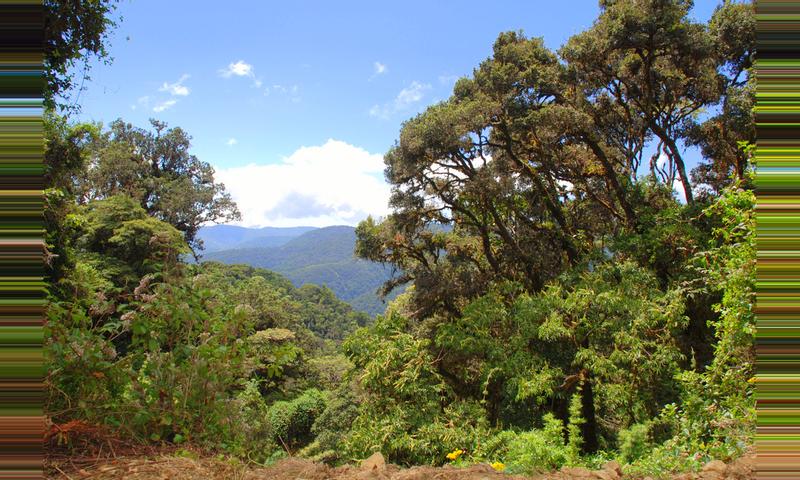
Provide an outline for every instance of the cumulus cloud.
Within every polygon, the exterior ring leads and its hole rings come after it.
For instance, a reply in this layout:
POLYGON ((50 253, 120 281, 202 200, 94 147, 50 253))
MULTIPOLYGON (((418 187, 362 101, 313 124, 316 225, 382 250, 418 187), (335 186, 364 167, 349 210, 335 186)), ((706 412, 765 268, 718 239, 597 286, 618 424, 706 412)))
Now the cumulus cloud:
POLYGON ((424 97, 427 91, 431 89, 431 84, 423 84, 417 81, 413 81, 409 86, 402 89, 391 103, 380 105, 374 105, 369 111, 370 116, 386 119, 390 117, 392 114, 404 111, 421 101, 424 97))
POLYGON ((388 214, 389 187, 382 178, 383 165, 382 154, 372 154, 363 149, 341 141, 331 139, 321 146, 302 147, 278 163, 259 165, 255 164, 218 170, 215 177, 225 184, 242 213, 242 226, 297 226, 302 225, 323 226, 339 224, 355 225, 368 215, 379 216, 388 214))
POLYGON ((189 88, 182 84, 190 77, 190 75, 184 73, 177 82, 171 83, 164 82, 158 91, 164 92, 168 92, 174 96, 187 96, 190 92, 189 88))
POLYGON ((226 145, 231 146, 236 145, 238 142, 239 141, 235 138, 231 138, 226 141, 226 145))
POLYGON ((178 100, 171 99, 159 103, 154 106, 153 108, 153 112, 158 112, 156 113, 162 112, 170 108, 176 104, 178 100))
POLYGON ((248 77, 254 77, 253 65, 247 63, 240 59, 239 61, 231 63, 225 68, 219 71, 221 76, 225 78, 229 78, 233 76, 248 77))
POLYGON ((656 161, 656 165, 661 169, 665 169, 668 165, 669 159, 668 155, 665 152, 661 151, 656 161))
POLYGON ((291 192, 282 199, 268 211, 265 213, 269 216, 288 219, 295 218, 300 218, 332 216, 337 215, 337 207, 333 205, 323 203, 317 198, 312 195, 295 192, 291 192))

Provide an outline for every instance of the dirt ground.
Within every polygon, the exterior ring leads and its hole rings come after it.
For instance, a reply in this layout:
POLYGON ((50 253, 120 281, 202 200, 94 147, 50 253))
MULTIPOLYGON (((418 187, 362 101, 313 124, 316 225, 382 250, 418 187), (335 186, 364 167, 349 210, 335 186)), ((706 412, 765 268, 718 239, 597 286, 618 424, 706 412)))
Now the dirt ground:
MULTIPOLYGON (((591 471, 581 468, 564 468, 557 472, 535 476, 510 475, 497 472, 489 465, 477 465, 466 468, 442 467, 417 467, 405 469, 385 464, 383 457, 377 454, 364 461, 361 466, 331 467, 306 460, 292 458, 281 461, 267 468, 254 468, 216 458, 193 458, 164 453, 148 457, 105 457, 92 462, 86 458, 76 461, 65 457, 47 460, 47 478, 74 480, 80 479, 105 480, 196 480, 209 479, 232 480, 456 480, 567 480, 575 479, 598 480, 620 480, 624 478, 616 462, 609 462, 600 470, 591 471)), ((715 461, 706 465, 701 472, 673 475, 671 480, 741 480, 754 478, 754 456, 746 456, 730 464, 715 461)))

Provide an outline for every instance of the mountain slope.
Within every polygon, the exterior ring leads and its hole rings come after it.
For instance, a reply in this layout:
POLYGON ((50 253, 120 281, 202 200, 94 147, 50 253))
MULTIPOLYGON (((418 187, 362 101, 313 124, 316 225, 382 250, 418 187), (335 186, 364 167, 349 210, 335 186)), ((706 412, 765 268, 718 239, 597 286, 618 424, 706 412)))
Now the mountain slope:
POLYGON ((297 286, 308 284, 324 285, 331 289, 337 296, 357 309, 373 315, 384 312, 385 304, 377 297, 376 290, 393 275, 391 268, 375 263, 355 258, 353 254, 356 239, 354 227, 346 226, 331 226, 307 231, 278 246, 263 245, 258 247, 233 249, 207 252, 202 260, 212 260, 230 264, 246 264, 279 272, 288 278, 297 286))

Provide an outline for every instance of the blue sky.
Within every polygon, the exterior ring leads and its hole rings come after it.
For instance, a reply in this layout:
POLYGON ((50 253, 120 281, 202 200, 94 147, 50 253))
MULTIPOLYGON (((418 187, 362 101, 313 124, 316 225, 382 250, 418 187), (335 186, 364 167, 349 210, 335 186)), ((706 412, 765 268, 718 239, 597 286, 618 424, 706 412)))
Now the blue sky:
MULTIPOLYGON (((94 64, 77 102, 82 105, 81 120, 109 122, 119 117, 144 127, 152 117, 183 128, 193 136, 193 154, 213 164, 244 212, 243 225, 355 224, 368 214, 384 214, 388 188, 382 180, 382 154, 394 143, 402 122, 434 102, 448 98, 455 78, 466 75, 491 53, 493 41, 501 31, 522 30, 529 36, 542 36, 549 47, 556 48, 572 35, 590 26, 599 11, 596 0, 528 1, 499 0, 494 2, 441 0, 437 1, 252 1, 203 2, 180 0, 121 0, 117 13, 123 17, 110 39, 111 65, 94 64)), ((717 2, 713 0, 698 0, 693 15, 707 20, 717 2)))

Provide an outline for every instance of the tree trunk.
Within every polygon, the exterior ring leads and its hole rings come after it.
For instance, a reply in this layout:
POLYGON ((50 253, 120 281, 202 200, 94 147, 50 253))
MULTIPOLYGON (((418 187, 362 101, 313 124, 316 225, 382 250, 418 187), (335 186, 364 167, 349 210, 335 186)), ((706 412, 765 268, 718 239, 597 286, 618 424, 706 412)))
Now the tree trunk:
POLYGON ((667 134, 667 131, 657 124, 654 119, 650 119, 649 124, 654 134, 665 143, 671 154, 671 159, 675 162, 685 194, 685 198, 688 205, 692 205, 694 201, 691 183, 686 170, 685 164, 681 155, 678 147, 673 138, 667 134))
POLYGON ((581 427, 581 432, 583 439, 583 453, 589 454, 597 452, 599 447, 597 433, 597 422, 594 402, 594 398, 591 379, 588 373, 584 377, 582 388, 582 415, 586 422, 581 427))

